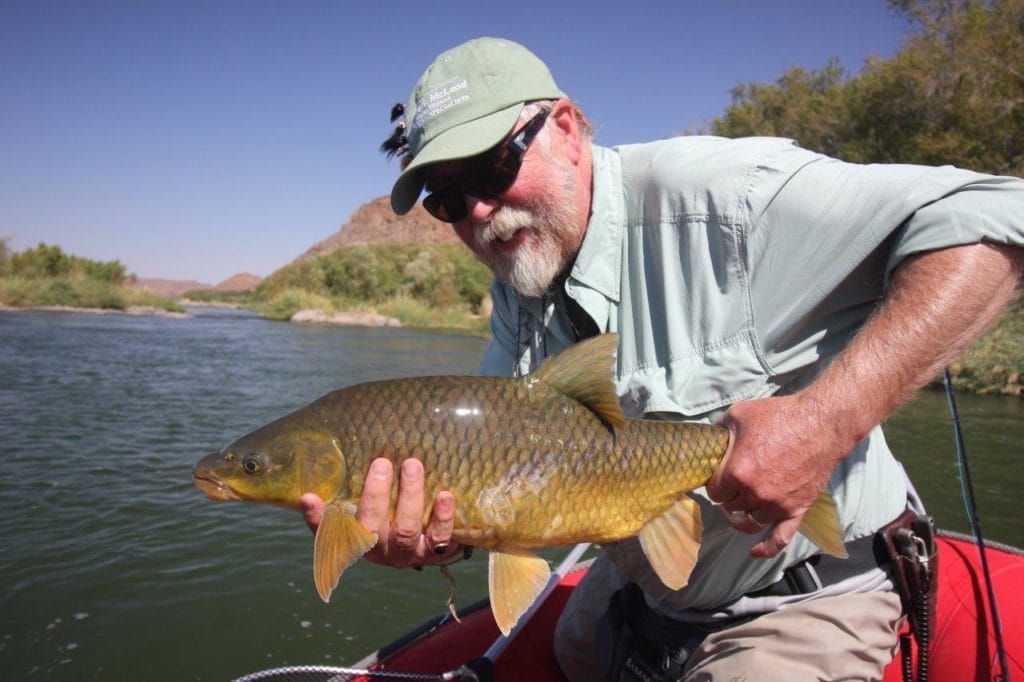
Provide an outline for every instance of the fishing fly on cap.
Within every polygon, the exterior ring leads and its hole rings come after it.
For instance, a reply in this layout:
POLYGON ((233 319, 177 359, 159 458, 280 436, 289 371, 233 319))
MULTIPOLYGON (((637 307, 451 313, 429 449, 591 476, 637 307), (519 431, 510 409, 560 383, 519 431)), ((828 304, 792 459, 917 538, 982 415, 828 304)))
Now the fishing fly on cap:
MULTIPOLYGON (((403 119, 397 123, 394 132, 380 145, 380 151, 385 154, 389 159, 395 156, 404 157, 408 152, 408 140, 405 134, 406 125, 403 119)), ((390 121, 393 123, 404 115, 405 105, 400 102, 393 105, 390 115, 390 121)), ((407 161, 403 159, 403 167, 407 161)))

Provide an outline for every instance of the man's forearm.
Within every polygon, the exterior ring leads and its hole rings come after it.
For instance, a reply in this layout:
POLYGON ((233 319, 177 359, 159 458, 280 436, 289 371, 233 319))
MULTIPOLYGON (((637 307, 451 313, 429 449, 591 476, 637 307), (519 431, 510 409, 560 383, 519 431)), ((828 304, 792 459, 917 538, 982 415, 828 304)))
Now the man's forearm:
POLYGON ((1018 291, 1024 276, 1024 249, 986 244, 975 244, 926 253, 909 260, 895 272, 887 297, 844 352, 803 392, 802 399, 815 406, 825 428, 832 431, 845 446, 858 442, 968 347, 993 324, 1018 291))

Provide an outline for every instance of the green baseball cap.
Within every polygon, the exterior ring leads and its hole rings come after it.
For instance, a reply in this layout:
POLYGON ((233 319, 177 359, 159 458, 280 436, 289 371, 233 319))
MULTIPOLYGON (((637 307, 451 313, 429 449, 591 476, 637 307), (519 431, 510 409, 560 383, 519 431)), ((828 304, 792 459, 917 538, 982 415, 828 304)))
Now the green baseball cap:
POLYGON ((405 214, 414 206, 423 189, 422 168, 428 164, 474 156, 496 145, 514 126, 525 104, 530 101, 562 98, 566 96, 558 87, 546 65, 522 45, 506 39, 482 37, 461 44, 439 55, 417 82, 405 111, 406 133, 410 162, 397 179, 391 193, 391 205, 396 214, 405 214))

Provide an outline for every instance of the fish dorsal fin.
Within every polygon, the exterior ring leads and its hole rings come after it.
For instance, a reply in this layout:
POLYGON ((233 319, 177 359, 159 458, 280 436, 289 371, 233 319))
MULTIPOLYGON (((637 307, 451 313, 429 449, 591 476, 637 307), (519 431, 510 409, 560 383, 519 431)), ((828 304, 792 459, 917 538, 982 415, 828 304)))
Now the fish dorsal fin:
POLYGON ((529 551, 516 549, 491 550, 489 557, 489 592, 491 607, 496 622, 502 634, 507 635, 544 589, 551 575, 550 568, 546 560, 529 551))
POLYGON ((822 491, 812 505, 805 514, 798 529, 805 537, 826 553, 838 558, 844 559, 848 557, 848 553, 843 542, 843 534, 836 504, 834 499, 828 491, 822 491))
POLYGON ((318 592, 323 601, 328 601, 342 574, 347 568, 377 543, 377 534, 366 530, 356 519, 352 510, 342 503, 335 501, 325 507, 323 518, 319 524, 314 543, 314 581, 318 592))
POLYGON ((621 428, 625 422, 614 385, 614 353, 618 344, 618 334, 610 333, 590 338, 579 342, 545 361, 543 365, 529 375, 528 379, 541 381, 567 396, 583 404, 596 414, 603 422, 614 428, 621 428))
POLYGON ((697 502, 688 496, 684 496, 663 513, 646 524, 639 534, 640 543, 645 555, 663 584, 670 589, 679 590, 687 584, 691 572, 697 560, 702 534, 702 523, 700 507, 697 502))

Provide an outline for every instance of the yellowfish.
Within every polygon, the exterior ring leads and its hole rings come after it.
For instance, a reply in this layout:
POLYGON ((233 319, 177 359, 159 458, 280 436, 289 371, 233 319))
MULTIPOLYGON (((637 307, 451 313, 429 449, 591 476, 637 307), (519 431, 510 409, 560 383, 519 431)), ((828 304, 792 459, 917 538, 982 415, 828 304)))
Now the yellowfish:
MULTIPOLYGON (((260 501, 298 508, 301 494, 313 491, 327 503, 314 542, 314 581, 320 597, 327 601, 345 569, 377 543, 377 535, 356 522, 355 513, 371 460, 382 455, 397 463, 413 457, 423 461, 427 499, 446 489, 456 496, 454 542, 489 549, 489 591, 492 610, 501 631, 507 634, 543 588, 551 573, 546 561, 531 551, 535 548, 584 542, 607 543, 638 535, 645 554, 662 582, 671 589, 682 589, 697 559, 702 530, 699 505, 686 493, 707 483, 729 447, 729 430, 710 424, 627 419, 622 413, 612 381, 617 335, 607 334, 582 341, 549 360, 528 376, 517 378, 439 376, 370 382, 336 390, 246 435, 199 461, 193 469, 194 483, 212 499, 260 501)), ((845 557, 834 501, 823 491, 800 530, 826 552, 845 557)), ((397 476, 391 504, 397 500, 397 476)))

